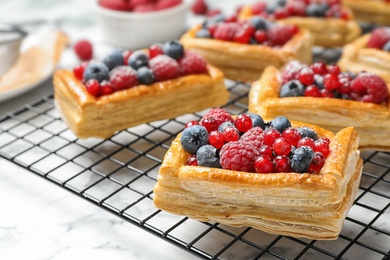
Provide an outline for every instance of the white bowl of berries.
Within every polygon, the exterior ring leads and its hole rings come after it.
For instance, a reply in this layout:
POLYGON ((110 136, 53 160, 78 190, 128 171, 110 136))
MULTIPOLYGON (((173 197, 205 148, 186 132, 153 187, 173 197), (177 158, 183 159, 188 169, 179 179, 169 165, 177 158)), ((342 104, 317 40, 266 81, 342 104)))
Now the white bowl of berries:
POLYGON ((138 49, 146 47, 156 42, 164 42, 173 39, 179 38, 184 32, 186 28, 186 16, 188 8, 186 1, 180 0, 99 0, 94 2, 94 9, 97 16, 97 21, 100 26, 105 41, 112 46, 127 49, 138 49))

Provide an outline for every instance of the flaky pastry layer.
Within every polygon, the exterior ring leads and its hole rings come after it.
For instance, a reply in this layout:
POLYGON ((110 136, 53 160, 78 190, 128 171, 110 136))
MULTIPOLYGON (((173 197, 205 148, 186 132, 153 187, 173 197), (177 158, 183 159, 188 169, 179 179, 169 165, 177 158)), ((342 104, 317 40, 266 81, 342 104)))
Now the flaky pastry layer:
POLYGON ((270 66, 265 71, 260 79, 252 84, 249 95, 249 111, 260 114, 266 117, 274 117, 282 115, 292 120, 303 121, 320 126, 335 132, 347 126, 354 126, 359 133, 360 139, 360 149, 390 150, 390 102, 388 101, 384 104, 376 104, 333 98, 295 97, 290 97, 280 98, 279 95, 281 84, 280 72, 277 68, 270 66))
MULTIPOLYGON (((352 12, 348 11, 350 19, 346 20, 339 18, 335 18, 331 17, 327 18, 307 17, 294 17, 294 16, 278 20, 277 21, 284 24, 296 25, 302 29, 306 29, 312 34, 314 41, 314 45, 326 47, 331 47, 342 46, 350 42, 355 39, 361 35, 361 29, 359 25, 355 19, 352 12)), ((239 19, 247 19, 253 16, 250 6, 246 5, 241 10, 239 15, 239 19)))
POLYGON ((54 75, 54 90, 55 100, 62 116, 64 120, 72 131, 80 138, 96 137, 101 138, 105 138, 109 137, 119 130, 144 123, 159 120, 173 118, 183 114, 195 112, 206 108, 220 106, 227 102, 229 94, 224 83, 224 77, 221 71, 211 66, 208 66, 208 74, 197 74, 185 76, 163 82, 159 82, 148 85, 141 85, 100 97, 94 97, 87 92, 83 83, 76 79, 71 71, 61 70, 56 71, 54 75))
POLYGON ((158 181, 154 189, 154 204, 159 208, 168 212, 185 216, 202 221, 213 221, 232 226, 250 226, 271 233, 296 237, 304 237, 312 239, 336 239, 339 234, 346 216, 352 204, 359 185, 362 168, 362 162, 358 149, 358 135, 353 127, 343 129, 334 135, 329 131, 310 125, 294 122, 293 127, 305 125, 316 130, 320 137, 328 137, 331 141, 331 152, 319 175, 292 173, 261 174, 195 166, 185 166, 189 154, 184 151, 180 143, 180 135, 173 141, 164 158, 158 177, 158 181))
POLYGON ((342 0, 343 5, 344 5, 351 9, 355 16, 357 20, 369 23, 372 23, 380 25, 390 25, 390 4, 380 0, 375 1, 371 0, 342 0))
POLYGON ((306 30, 301 30, 290 40, 279 49, 261 45, 257 45, 243 44, 213 39, 199 38, 195 37, 196 32, 202 27, 198 24, 188 31, 181 37, 180 42, 188 49, 195 51, 201 55, 211 64, 221 69, 227 78, 240 81, 251 82, 258 79, 264 69, 269 65, 273 65, 277 67, 281 67, 289 61, 295 59, 306 63, 310 63, 312 59, 311 46, 312 48, 312 39, 310 33, 306 30))
POLYGON ((370 32, 360 37, 351 43, 344 46, 342 56, 338 63, 341 69, 351 71, 357 73, 363 71, 371 72, 376 74, 384 78, 388 82, 390 82, 390 53, 379 49, 366 47, 371 36, 370 32))

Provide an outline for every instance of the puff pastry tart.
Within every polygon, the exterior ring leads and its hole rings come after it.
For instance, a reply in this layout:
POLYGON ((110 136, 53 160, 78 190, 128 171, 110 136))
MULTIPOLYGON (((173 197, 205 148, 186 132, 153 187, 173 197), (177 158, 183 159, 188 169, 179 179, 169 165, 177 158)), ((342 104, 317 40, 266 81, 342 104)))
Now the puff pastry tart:
POLYGON ((232 226, 248 226, 274 234, 313 239, 328 240, 336 239, 340 232, 345 218, 353 202, 358 189, 362 170, 362 162, 358 148, 359 137, 353 127, 344 128, 335 134, 317 126, 291 121, 284 117, 278 117, 260 126, 256 126, 260 116, 255 114, 238 115, 232 122, 220 124, 218 131, 226 137, 229 128, 236 128, 247 131, 236 141, 226 141, 220 149, 215 140, 215 135, 208 131, 210 126, 206 119, 202 119, 198 125, 187 126, 172 143, 163 160, 158 177, 158 181, 154 188, 154 204, 159 208, 174 214, 183 215, 201 221, 211 221, 232 226), (294 142, 294 131, 299 133, 297 149, 284 150, 285 146, 294 142), (208 141, 194 143, 194 135, 198 141, 208 137, 208 141), (252 128, 248 128, 246 124, 249 115, 252 128), (270 142, 271 135, 281 136, 270 142), (315 143, 322 143, 323 145, 311 145, 308 140, 315 143), (322 159, 319 168, 318 153, 322 159), (311 172, 313 164, 318 171, 311 172), (285 145, 278 145, 281 140, 285 145), (326 153, 326 159, 321 155, 326 153), (264 151, 271 149, 270 153, 264 151))
POLYGON ((282 23, 295 25, 308 30, 312 33, 314 40, 314 44, 320 46, 329 47, 342 46, 358 37, 362 33, 359 25, 355 19, 353 13, 347 8, 336 1, 330 1, 324 0, 316 1, 291 0, 293 1, 276 1, 260 2, 250 5, 244 5, 239 14, 239 19, 247 19, 253 16, 258 15, 272 19, 277 20, 282 23))
POLYGON ((198 111, 209 107, 220 106, 227 102, 229 94, 224 84, 224 76, 222 72, 209 64, 201 57, 195 53, 184 51, 183 47, 176 40, 163 45, 153 45, 147 53, 143 51, 127 52, 115 51, 100 62, 93 62, 75 67, 74 71, 57 70, 54 75, 54 96, 62 117, 72 131, 80 138, 96 137, 101 138, 108 138, 117 131, 143 123, 172 118, 182 114, 198 111))
POLYGON ((353 72, 366 71, 375 73, 379 75, 389 82, 390 80, 390 28, 381 27, 376 29, 371 33, 365 34, 352 42, 344 46, 342 56, 338 63, 339 66, 344 70, 349 70, 353 72))
POLYGON ((222 70, 226 77, 230 79, 248 82, 252 82, 258 78, 266 66, 271 64, 277 67, 281 67, 287 62, 291 60, 296 59, 306 63, 311 62, 312 56, 311 50, 312 44, 312 38, 308 31, 303 29, 299 30, 296 26, 287 26, 276 24, 262 22, 258 23, 242 22, 214 21, 210 20, 202 25, 195 26, 188 31, 181 37, 180 41, 186 48, 194 51, 203 56, 208 62, 222 70))
POLYGON ((339 67, 335 65, 328 66, 323 63, 319 62, 309 66, 296 63, 291 63, 281 70, 271 66, 267 68, 260 79, 252 84, 249 95, 249 110, 270 117, 280 115, 287 116, 293 120, 304 120, 309 123, 315 124, 335 132, 347 126, 354 126, 359 133, 360 139, 360 149, 390 150, 390 141, 388 137, 390 133, 390 118, 389 85, 381 78, 375 74, 364 72, 357 75, 349 72, 341 72, 339 67))
POLYGON ((359 21, 381 25, 390 25, 390 1, 386 0, 342 0, 342 3, 353 11, 354 14, 359 21))

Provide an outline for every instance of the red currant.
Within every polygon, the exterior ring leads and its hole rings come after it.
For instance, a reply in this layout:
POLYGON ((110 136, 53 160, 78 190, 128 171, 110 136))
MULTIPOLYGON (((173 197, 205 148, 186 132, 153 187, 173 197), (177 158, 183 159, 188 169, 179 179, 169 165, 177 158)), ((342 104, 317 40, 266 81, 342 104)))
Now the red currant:
POLYGON ((85 84, 86 89, 88 93, 96 97, 97 96, 99 95, 100 90, 100 86, 99 82, 95 79, 89 79, 85 84))
POLYGON ((309 97, 321 97, 321 94, 319 88, 315 85, 310 85, 308 86, 307 86, 304 92, 304 96, 309 97))
POLYGON ((272 147, 272 146, 274 142, 277 138, 281 137, 281 136, 280 132, 275 129, 272 128, 267 130, 264 133, 263 144, 272 147))
POLYGON ((239 135, 238 131, 233 127, 226 127, 222 133, 224 137, 226 143, 227 142, 238 141, 240 136, 239 135))
POLYGON ((327 65, 323 62, 315 62, 315 63, 310 66, 310 67, 313 71, 315 74, 324 75, 328 73, 328 70, 327 65))
POLYGON ((101 81, 100 87, 100 91, 99 95, 103 96, 104 95, 108 95, 114 92, 114 90, 108 81, 103 81, 102 83, 101 81))
POLYGON ((198 166, 197 157, 196 159, 196 154, 192 155, 190 155, 187 160, 186 163, 186 165, 191 166, 198 166))
POLYGON ((275 172, 282 173, 290 172, 291 170, 290 164, 290 160, 288 156, 284 155, 278 155, 273 159, 273 163, 275 168, 275 172))
POLYGON ((328 73, 334 75, 339 76, 337 75, 341 73, 341 72, 340 68, 336 65, 330 65, 328 68, 328 73))
POLYGON ((149 59, 151 59, 161 54, 164 54, 164 52, 162 48, 159 44, 154 44, 149 47, 149 59))
POLYGON ((340 86, 341 85, 339 81, 338 75, 334 74, 328 74, 324 76, 324 79, 323 83, 326 89, 330 91, 337 90, 340 86))
POLYGON ((305 137, 301 139, 300 139, 297 145, 297 147, 306 146, 308 146, 314 150, 315 145, 315 141, 311 138, 309 137, 305 137))
POLYGON ((254 166, 257 173, 272 173, 274 169, 274 167, 273 163, 268 157, 264 156, 260 156, 255 159, 254 166))
POLYGON ((126 51, 122 52, 123 62, 125 65, 128 65, 128 62, 129 58, 133 52, 134 51, 128 50, 124 50, 126 51))
POLYGON ((267 39, 267 35, 265 31, 263 30, 256 30, 255 34, 254 35, 255 40, 259 43, 262 43, 266 41, 267 39))
POLYGON ((282 137, 286 138, 293 146, 297 146, 298 142, 301 138, 301 135, 297 129, 290 127, 284 130, 282 134, 282 137))
POLYGON ((321 89, 320 91, 322 99, 323 98, 333 98, 334 96, 333 92, 327 89, 321 89))
POLYGON ((76 78, 81 81, 83 78, 84 71, 86 67, 88 64, 88 62, 84 62, 80 64, 73 68, 73 73, 76 78))
POLYGON ((325 162, 325 158, 323 154, 319 152, 315 152, 315 155, 313 160, 309 167, 309 172, 315 173, 319 173, 323 166, 324 166, 325 162))
POLYGON ((291 145, 288 139, 282 137, 278 137, 274 142, 272 147, 274 151, 277 155, 288 155, 291 151, 292 146, 291 145))
POLYGON ((274 153, 273 149, 270 146, 264 145, 260 148, 259 153, 259 155, 268 157, 271 161, 274 157, 274 153))
POLYGON ((185 128, 190 127, 188 126, 198 125, 198 121, 194 120, 192 120, 188 122, 185 126, 185 128))
POLYGON ((224 135, 221 132, 217 131, 214 131, 210 132, 208 139, 209 144, 213 146, 218 149, 222 148, 222 147, 225 143, 224 135))
POLYGON ((307 86, 313 84, 314 82, 314 73, 310 68, 306 67, 304 67, 298 74, 298 80, 303 84, 307 86))
POLYGON ((274 12, 274 18, 278 20, 279 19, 283 19, 288 17, 289 15, 288 11, 284 8, 276 8, 274 12))
POLYGON ((327 158, 330 153, 329 142, 330 142, 328 138, 319 138, 319 139, 315 141, 314 151, 319 152, 321 152, 327 158))
POLYGON ((249 115, 245 114, 239 114, 234 121, 234 124, 239 131, 242 132, 246 132, 250 129, 251 129, 253 124, 252 121, 252 120, 249 115))

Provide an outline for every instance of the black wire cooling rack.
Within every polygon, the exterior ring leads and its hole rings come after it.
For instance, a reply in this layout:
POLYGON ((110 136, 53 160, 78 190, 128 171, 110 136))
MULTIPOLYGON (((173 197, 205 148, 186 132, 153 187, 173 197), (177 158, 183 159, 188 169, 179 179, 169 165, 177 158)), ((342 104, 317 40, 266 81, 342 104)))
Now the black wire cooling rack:
MULTIPOLYGON (((375 259, 390 260, 390 153, 374 151, 364 151, 362 155, 364 162, 364 170, 357 198, 346 219, 340 237, 333 241, 318 241, 273 235, 251 228, 235 228, 215 223, 203 223, 184 217, 172 215, 153 207, 153 189, 163 157, 171 142, 189 120, 198 120, 206 111, 185 115, 172 119, 145 124, 122 131, 105 140, 97 139, 80 140, 70 131, 61 119, 54 106, 53 96, 48 96, 26 105, 15 111, 0 117, 0 156, 59 186, 105 210, 203 259, 375 259)), ((249 85, 226 80, 230 94, 230 100, 224 108, 234 115, 247 111, 249 85)), ((313 51, 317 60, 336 61, 340 53, 339 49, 328 52, 322 48, 313 51)))

